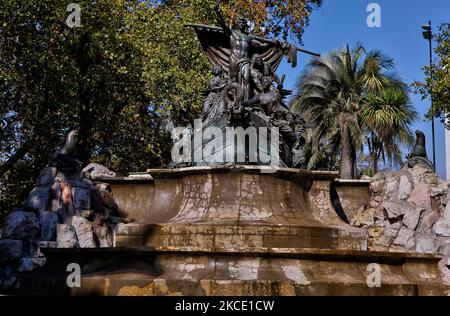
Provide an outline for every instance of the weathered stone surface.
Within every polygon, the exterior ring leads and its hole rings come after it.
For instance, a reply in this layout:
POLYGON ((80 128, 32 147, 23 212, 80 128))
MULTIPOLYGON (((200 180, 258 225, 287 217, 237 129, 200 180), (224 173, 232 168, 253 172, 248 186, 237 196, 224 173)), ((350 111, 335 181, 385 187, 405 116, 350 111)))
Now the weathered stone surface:
POLYGON ((110 170, 104 166, 100 164, 96 163, 90 163, 81 171, 90 173, 91 177, 93 178, 116 177, 116 173, 110 170))
POLYGON ((70 225, 66 224, 58 224, 57 227, 57 248, 77 248, 80 246, 79 245, 75 229, 70 225))
POLYGON ((12 212, 6 217, 3 228, 3 238, 12 239, 19 239, 17 240, 26 239, 36 239, 39 235, 39 221, 37 217, 34 213, 30 212, 26 212, 17 210, 12 212))
POLYGON ((381 192, 383 188, 385 183, 384 179, 380 179, 376 180, 373 180, 370 185, 370 189, 372 192, 376 194, 381 192))
POLYGON ((413 189, 413 185, 408 176, 404 174, 400 176, 400 178, 397 196, 397 199, 402 200, 407 200, 410 195, 413 189))
POLYGON ((411 206, 408 202, 404 201, 396 200, 398 201, 385 201, 381 203, 380 208, 380 209, 385 211, 385 214, 387 218, 392 219, 398 219, 402 217, 407 211, 411 206))
POLYGON ((100 193, 103 203, 104 206, 110 210, 111 214, 118 214, 118 206, 112 194, 107 191, 100 191, 100 193))
POLYGON ((58 216, 56 212, 46 211, 40 211, 40 222, 41 236, 41 240, 46 241, 55 241, 56 239, 56 228, 58 221, 58 216))
POLYGON ((57 212, 63 208, 62 199, 62 190, 59 182, 55 182, 51 187, 51 196, 50 211, 57 212))
POLYGON ((39 247, 42 248, 57 248, 57 242, 55 241, 40 241, 39 243, 39 247))
POLYGON ((398 191, 399 181, 397 177, 392 177, 394 178, 390 178, 386 179, 386 189, 384 193, 384 196, 389 198, 397 196, 398 191))
POLYGON ((375 209, 371 208, 366 210, 365 209, 363 205, 358 211, 355 217, 352 219, 351 224, 358 227, 367 226, 374 224, 374 217, 375 209))
POLYGON ((438 185, 439 186, 431 186, 430 189, 430 193, 431 197, 436 197, 444 195, 447 191, 449 187, 449 182, 440 181, 438 185))
POLYGON ((31 208, 39 210, 46 210, 48 206, 50 199, 51 194, 51 190, 50 186, 37 186, 39 187, 34 187, 30 194, 29 194, 26 205, 29 208, 31 208))
POLYGON ((79 244, 80 248, 95 248, 96 244, 94 238, 94 234, 92 224, 90 221, 85 218, 78 216, 74 216, 72 219, 72 225, 75 229, 79 244))
POLYGON ((18 270, 20 272, 28 272, 32 271, 37 268, 42 267, 45 263, 47 258, 43 257, 38 257, 34 258, 26 257, 20 259, 20 264, 18 270))
POLYGON ((21 257, 22 256, 23 248, 23 242, 19 240, 6 239, 2 239, 1 241, 0 239, 0 263, 17 259, 21 257))
POLYGON ((446 237, 450 237, 450 227, 449 222, 448 222, 445 220, 440 220, 435 223, 435 231, 437 235, 446 237))
POLYGON ((73 187, 71 188, 72 192, 73 202, 73 207, 76 213, 78 213, 84 210, 87 210, 91 208, 91 202, 90 204, 91 196, 91 191, 88 189, 80 187, 73 187))
POLYGON ((40 257, 44 255, 40 252, 39 243, 37 240, 24 240, 23 243, 23 257, 40 257))
POLYGON ((35 182, 36 186, 48 186, 52 184, 56 175, 57 171, 56 167, 47 167, 42 170, 39 175, 35 182))
POLYGON ((416 251, 420 253, 435 253, 437 252, 439 248, 439 244, 438 240, 434 237, 427 234, 418 234, 416 233, 415 239, 416 247, 416 251))
POLYGON ((410 230, 414 230, 417 228, 421 215, 424 210, 424 208, 420 207, 416 207, 408 209, 405 214, 403 220, 403 224, 409 228, 410 230))
POLYGON ((388 247, 391 246, 391 245, 398 234, 401 227, 401 223, 399 222, 394 224, 390 225, 387 223, 385 229, 384 227, 383 233, 380 237, 376 239, 375 244, 382 246, 388 247))
POLYGON ((107 227, 105 227, 99 226, 95 228, 95 233, 99 242, 99 246, 103 248, 106 247, 111 247, 112 245, 112 237, 110 231, 107 227))
POLYGON ((415 204, 415 205, 423 207, 427 213, 432 211, 430 194, 429 191, 429 185, 425 183, 420 183, 416 185, 411 193, 409 200, 410 202, 415 204))
POLYGON ((397 245, 409 250, 414 249, 415 245, 414 234, 414 230, 408 228, 402 227, 399 232, 397 236, 393 242, 394 245, 397 245))
POLYGON ((446 222, 450 224, 450 203, 448 203, 445 208, 443 214, 443 218, 444 218, 446 222))
POLYGON ((424 175, 431 172, 430 170, 421 166, 414 166, 414 168, 409 169, 409 173, 411 174, 414 185, 416 185, 424 181, 424 175))
POLYGON ((433 227, 434 224, 440 219, 441 215, 437 212, 433 211, 424 217, 424 222, 427 228, 429 228, 433 227))

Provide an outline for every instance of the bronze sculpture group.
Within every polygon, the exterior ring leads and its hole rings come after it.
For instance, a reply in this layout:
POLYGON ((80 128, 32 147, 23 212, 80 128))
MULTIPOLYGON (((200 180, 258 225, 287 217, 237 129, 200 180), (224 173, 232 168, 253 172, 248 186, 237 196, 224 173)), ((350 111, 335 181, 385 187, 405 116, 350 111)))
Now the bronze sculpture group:
POLYGON ((294 68, 297 63, 297 47, 288 43, 283 43, 254 35, 249 32, 248 21, 244 18, 239 18, 236 27, 228 27, 218 4, 215 10, 221 27, 197 24, 188 24, 187 26, 193 27, 206 54, 213 65, 212 72, 213 77, 210 79, 201 117, 204 125, 211 125, 227 113, 229 117, 228 125, 246 127, 251 126, 260 127, 264 125, 268 127, 277 127, 281 136, 281 155, 285 165, 292 165, 292 148, 301 138, 296 128, 298 121, 289 109, 284 100, 291 92, 283 88, 284 75, 281 80, 275 72, 285 55, 294 68))

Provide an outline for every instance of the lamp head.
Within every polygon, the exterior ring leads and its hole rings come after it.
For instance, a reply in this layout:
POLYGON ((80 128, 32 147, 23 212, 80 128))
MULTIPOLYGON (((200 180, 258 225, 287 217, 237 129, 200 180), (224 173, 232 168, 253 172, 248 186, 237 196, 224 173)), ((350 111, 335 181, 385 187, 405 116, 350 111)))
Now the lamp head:
POLYGON ((431 25, 429 24, 425 24, 420 27, 423 29, 422 35, 423 34, 424 39, 430 40, 432 37, 432 32, 431 25))

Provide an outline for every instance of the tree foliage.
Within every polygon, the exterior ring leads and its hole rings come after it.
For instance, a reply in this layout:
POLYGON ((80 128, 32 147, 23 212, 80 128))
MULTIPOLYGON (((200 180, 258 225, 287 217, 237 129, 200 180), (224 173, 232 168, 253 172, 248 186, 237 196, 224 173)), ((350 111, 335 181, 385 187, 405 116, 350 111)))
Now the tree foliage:
POLYGON ((445 23, 439 26, 438 34, 434 38, 436 45, 434 50, 436 57, 432 66, 427 66, 423 67, 425 74, 425 82, 415 82, 413 85, 418 93, 422 94, 423 99, 433 96, 433 105, 429 110, 426 116, 428 120, 435 117, 442 117, 444 122, 447 118, 446 124, 447 128, 450 128, 450 62, 450 23, 445 23))
MULTIPOLYGON (((183 23, 202 23, 215 24, 214 0, 133 1, 125 0, 75 1, 81 6, 81 27, 70 28, 66 23, 68 2, 60 0, 3 0, 0 12, 0 214, 23 200, 39 170, 45 166, 70 129, 79 128, 82 141, 80 157, 83 161, 97 161, 123 174, 148 168, 164 166, 170 161, 171 140, 165 126, 169 120, 180 126, 187 126, 200 113, 204 89, 209 78, 210 66, 192 29, 184 27, 183 23)), ((300 41, 303 30, 314 7, 321 4, 321 0, 287 1, 256 1, 232 0, 223 2, 223 11, 230 23, 242 14, 255 20, 254 32, 274 37, 292 37, 300 41)))
POLYGON ((400 147, 402 143, 409 143, 412 139, 410 127, 416 117, 416 113, 410 103, 406 86, 393 71, 395 62, 378 50, 368 51, 359 43, 353 51, 347 47, 311 61, 305 70, 298 83, 297 93, 291 104, 292 108, 300 112, 311 124, 307 143, 308 168, 331 168, 340 166, 341 178, 355 178, 357 174, 357 161, 362 159, 363 148, 368 147, 372 166, 372 173, 376 173, 379 159, 401 160, 400 147))

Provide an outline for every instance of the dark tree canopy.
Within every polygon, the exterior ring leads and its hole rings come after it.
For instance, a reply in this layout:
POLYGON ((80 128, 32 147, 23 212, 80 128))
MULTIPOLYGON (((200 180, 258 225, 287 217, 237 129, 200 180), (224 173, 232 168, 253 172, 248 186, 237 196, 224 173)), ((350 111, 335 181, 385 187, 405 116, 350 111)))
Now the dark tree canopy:
MULTIPOLYGON (((200 112, 204 89, 209 79, 210 64, 203 53, 193 30, 183 27, 184 23, 217 23, 214 13, 215 0, 131 1, 123 0, 77 1, 81 9, 81 27, 70 28, 66 23, 68 2, 60 0, 49 1, 45 0, 25 1, 3 0, 0 14, 0 214, 21 203, 37 174, 47 163, 70 129, 78 127, 83 141, 80 158, 85 161, 97 161, 122 174, 166 165, 170 159, 171 140, 165 125, 170 119, 177 125, 187 126, 200 112)), ((254 32, 273 37, 300 39, 311 12, 322 0, 288 1, 261 1, 232 0, 221 2, 227 21, 232 22, 242 14, 255 20, 254 32)))

